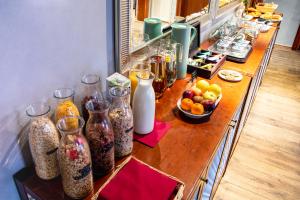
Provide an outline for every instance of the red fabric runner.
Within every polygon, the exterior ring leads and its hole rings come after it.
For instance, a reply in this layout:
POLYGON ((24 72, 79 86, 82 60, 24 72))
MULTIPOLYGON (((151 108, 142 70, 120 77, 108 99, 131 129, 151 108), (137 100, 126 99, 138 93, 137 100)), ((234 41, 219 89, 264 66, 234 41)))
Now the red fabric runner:
POLYGON ((170 124, 166 122, 162 122, 155 120, 154 129, 151 133, 145 135, 139 134, 134 133, 134 139, 144 144, 153 148, 162 138, 167 132, 171 126, 170 124))
POLYGON ((103 189, 98 196, 98 200, 168 200, 172 195, 178 182, 152 169, 148 166, 132 158, 116 175, 103 189))

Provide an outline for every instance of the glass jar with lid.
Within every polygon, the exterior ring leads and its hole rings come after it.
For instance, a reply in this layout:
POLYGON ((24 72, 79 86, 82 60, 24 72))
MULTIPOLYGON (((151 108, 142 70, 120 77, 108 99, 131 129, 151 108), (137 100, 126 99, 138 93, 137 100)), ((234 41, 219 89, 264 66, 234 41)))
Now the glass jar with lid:
POLYGON ((103 98, 101 87, 101 77, 96 74, 85 74, 81 79, 81 94, 81 107, 82 115, 86 123, 89 117, 89 114, 85 106, 85 105, 89 100, 94 99, 98 99, 102 100, 103 98))
POLYGON ((86 125, 86 129, 85 133, 91 150, 91 154, 93 162, 93 172, 97 177, 105 175, 112 171, 114 168, 114 133, 108 115, 109 106, 109 102, 105 100, 91 99, 86 104, 86 108, 89 113, 89 118, 86 125))
POLYGON ((84 125, 84 121, 82 117, 74 116, 67 116, 59 120, 56 125, 62 136, 59 147, 58 152, 58 157, 62 180, 62 183, 64 191, 69 197, 76 199, 84 198, 91 193, 93 189, 93 185, 92 164, 89 146, 85 138, 82 134, 82 129, 84 125), (73 125, 76 124, 76 126, 73 125))
POLYGON ((110 89, 109 93, 112 99, 112 104, 109 110, 109 117, 112 124, 113 129, 114 133, 114 139, 115 157, 121 157, 126 156, 132 152, 133 144, 133 118, 132 111, 130 106, 126 100, 130 94, 129 88, 121 87, 116 86, 110 89))
POLYGON ((55 178, 59 175, 59 169, 57 159, 57 151, 59 144, 60 138, 55 126, 48 116, 50 111, 50 106, 42 103, 35 103, 37 104, 32 104, 26 109, 26 113, 30 118, 30 130, 28 135, 30 148, 35 167, 36 174, 42 179, 47 180, 55 178))
MULTIPOLYGON (((66 116, 80 116, 78 109, 74 103, 74 97, 75 93, 73 89, 69 88, 61 88, 54 91, 54 98, 56 99, 57 103, 56 109, 55 112, 55 123, 57 123, 59 119, 60 119, 66 116)), ((75 128, 77 123, 76 120, 73 122, 70 120, 69 119, 69 123, 74 123, 73 125, 75 128)))

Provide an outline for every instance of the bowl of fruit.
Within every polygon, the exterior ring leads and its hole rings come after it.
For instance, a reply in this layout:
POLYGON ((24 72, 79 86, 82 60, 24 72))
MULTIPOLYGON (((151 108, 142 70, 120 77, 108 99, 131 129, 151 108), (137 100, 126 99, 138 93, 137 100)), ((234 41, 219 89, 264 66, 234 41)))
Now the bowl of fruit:
POLYGON ((185 90, 182 95, 182 96, 177 102, 177 106, 180 111, 185 115, 190 118, 197 119, 199 119, 210 116, 220 101, 222 97, 222 90, 220 86, 216 84, 210 84, 205 80, 199 80, 196 84, 189 89, 185 90))

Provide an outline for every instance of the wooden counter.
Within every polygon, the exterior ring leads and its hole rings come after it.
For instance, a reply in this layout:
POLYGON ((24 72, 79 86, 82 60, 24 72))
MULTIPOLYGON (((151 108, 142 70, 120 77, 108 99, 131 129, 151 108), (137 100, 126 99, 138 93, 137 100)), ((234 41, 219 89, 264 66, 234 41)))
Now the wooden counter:
MULTIPOLYGON (((249 98, 249 90, 254 79, 261 67, 261 63, 271 42, 276 28, 272 28, 268 33, 263 33, 259 35, 253 51, 245 64, 239 64, 227 61, 221 68, 228 69, 234 69, 240 71, 245 75, 242 81, 236 83, 226 82, 220 79, 215 75, 209 82, 219 84, 222 88, 223 97, 218 106, 211 116, 209 121, 200 123, 187 121, 180 116, 176 106, 176 101, 181 97, 188 80, 178 80, 171 89, 166 91, 164 95, 156 104, 156 119, 171 123, 171 128, 155 148, 148 147, 138 142, 134 142, 133 156, 162 171, 176 177, 185 183, 183 199, 201 198, 201 193, 205 183, 209 182, 209 171, 211 163, 215 158, 219 148, 223 159, 223 149, 220 149, 221 142, 226 141, 224 148, 229 148, 229 154, 232 154, 232 143, 236 144, 240 133, 249 110, 249 108, 245 108, 246 103, 249 98), (230 143, 226 142, 228 137, 232 137, 230 143)), ((43 181, 36 177, 32 169, 26 168, 15 174, 15 180, 22 199, 27 199, 28 194, 35 199, 67 199, 64 194, 61 185, 60 178, 50 181, 43 181)), ((95 193, 108 176, 95 182, 95 193)), ((229 159, 226 156, 225 163, 225 169, 229 159)), ((212 196, 217 187, 213 187, 211 194, 212 196)), ((223 169, 220 174, 222 175, 225 170, 223 169)), ((85 198, 90 200, 91 197, 85 198)))
POLYGON ((134 143, 134 148, 133 155, 152 166, 158 169, 178 178, 183 181, 186 185, 184 192, 184 199, 193 191, 193 188, 200 176, 208 165, 213 154, 216 148, 226 132, 229 124, 238 107, 239 107, 245 96, 250 82, 250 77, 245 77, 241 82, 235 83, 231 83, 223 81, 216 76, 209 82, 219 84, 222 88, 223 97, 215 111, 213 113, 209 121, 198 124, 193 124, 183 121, 178 114, 177 109, 174 109, 177 101, 181 96, 184 90, 184 86, 186 85, 186 80, 177 81, 170 91, 167 91, 157 105, 156 114, 157 120, 167 121, 171 123, 172 127, 160 142, 155 148, 149 148, 142 144, 137 142, 134 143))

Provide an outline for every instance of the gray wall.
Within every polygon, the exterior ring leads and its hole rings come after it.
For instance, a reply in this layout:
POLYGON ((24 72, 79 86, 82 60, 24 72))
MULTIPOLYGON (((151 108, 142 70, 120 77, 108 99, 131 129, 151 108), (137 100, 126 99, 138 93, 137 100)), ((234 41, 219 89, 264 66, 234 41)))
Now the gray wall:
POLYGON ((1 95, 0 104, 0 199, 19 199, 11 175, 26 165, 30 163, 30 155, 28 151, 26 126, 28 120, 24 112, 27 105, 38 100, 44 100, 52 102, 52 91, 59 87, 72 87, 77 88, 81 77, 84 73, 93 72, 100 74, 103 79, 114 71, 113 60, 113 31, 112 0, 91 0, 87 1, 81 0, 0 0, 0 91, 1 95))
POLYGON ((277 41, 276 39, 276 44, 279 44, 291 47, 293 43, 300 21, 300 0, 268 0, 265 2, 273 2, 279 5, 277 11, 282 12, 284 16, 281 24, 281 28, 278 34, 277 41))

